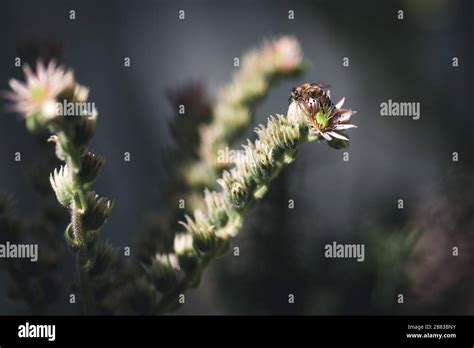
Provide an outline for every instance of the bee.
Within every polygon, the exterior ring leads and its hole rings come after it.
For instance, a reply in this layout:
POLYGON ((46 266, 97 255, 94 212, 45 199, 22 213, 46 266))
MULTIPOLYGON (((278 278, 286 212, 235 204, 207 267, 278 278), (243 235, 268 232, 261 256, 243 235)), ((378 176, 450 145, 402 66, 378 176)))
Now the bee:
POLYGON ((308 115, 315 115, 319 109, 330 110, 335 107, 330 97, 329 91, 324 90, 330 86, 324 83, 305 83, 293 88, 292 88, 290 97, 289 102, 295 101, 308 115))
POLYGON ((301 117, 300 111, 304 114, 305 120, 310 126, 312 132, 325 139, 330 142, 333 138, 341 140, 348 141, 348 137, 341 131, 352 128, 356 128, 355 125, 349 124, 350 118, 355 112, 349 109, 345 109, 341 108, 344 102, 344 97, 336 104, 332 102, 329 91, 327 89, 328 85, 321 83, 305 83, 291 89, 289 113, 292 108, 291 114, 298 118, 301 117))

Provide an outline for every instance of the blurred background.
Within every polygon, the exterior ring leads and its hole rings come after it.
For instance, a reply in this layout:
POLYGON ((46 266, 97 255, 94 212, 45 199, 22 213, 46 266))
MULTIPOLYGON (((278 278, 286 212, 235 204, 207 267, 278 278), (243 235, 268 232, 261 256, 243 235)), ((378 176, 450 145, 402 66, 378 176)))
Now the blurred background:
MULTIPOLYGON (((286 113, 290 88, 301 83, 323 81, 330 84, 332 99, 346 98, 346 106, 358 111, 352 120, 359 128, 351 132, 350 148, 337 151, 323 144, 305 143, 296 161, 276 179, 266 197, 249 212, 242 231, 232 244, 240 248, 240 257, 228 253, 209 266, 198 290, 189 291, 186 305, 179 314, 474 314, 472 295, 474 288, 474 235, 473 137, 472 2, 465 0, 375 1, 161 1, 157 0, 63 1, 5 0, 0 6, 0 90, 7 90, 9 78, 22 78, 22 70, 14 65, 14 57, 59 56, 60 62, 74 69, 77 81, 91 88, 90 101, 95 102, 100 114, 92 148, 108 160, 95 185, 96 192, 116 200, 116 206, 101 235, 117 247, 134 246, 149 217, 168 209, 163 195, 173 175, 172 165, 175 137, 170 127, 177 115, 168 93, 191 83, 201 83, 203 96, 214 102, 219 88, 229 82, 234 71, 233 59, 277 35, 294 35, 301 43, 307 68, 302 76, 280 82, 257 108, 252 125, 234 146, 254 137, 252 129, 272 114, 286 113), (365 243, 365 261, 323 258, 325 243, 365 243), (421 118, 380 116, 380 103, 390 100, 421 103, 421 118), (185 10, 185 21, 178 21, 178 10, 185 10), (124 57, 131 58, 131 67, 124 68, 124 57), (132 155, 129 163, 123 161, 124 151, 132 155), (452 247, 459 247, 459 256, 452 257, 452 247), (397 294, 404 294, 404 304, 397 303, 397 294), (295 209, 288 209, 288 199, 295 201, 295 209), (459 67, 452 66, 453 56, 459 58, 459 67), (295 304, 288 304, 289 293, 295 296, 295 304), (398 199, 404 200, 404 209, 397 209, 398 199), (349 152, 350 161, 343 161, 343 151, 349 152), (68 19, 71 8, 76 14, 76 20, 68 19), (288 10, 294 10, 294 20, 288 20, 288 10), (398 10, 404 10, 404 20, 398 20, 398 10), (459 161, 452 162, 453 152, 459 153, 459 161), (343 66, 343 57, 349 57, 349 67, 343 66)), ((58 240, 50 252, 62 258, 56 270, 63 277, 39 280, 47 284, 58 283, 46 313, 74 314, 67 296, 74 272, 71 252, 61 249, 67 211, 54 211, 56 202, 48 198, 47 174, 55 165, 53 146, 27 132, 21 118, 0 111, 0 191, 13 202, 14 216, 31 221, 54 217, 54 223, 48 225, 48 233, 58 240), (42 169, 45 174, 46 184, 33 180, 42 169), (22 162, 14 162, 14 152, 21 152, 22 162)), ((12 279, 5 273, 0 273, 0 314, 29 313, 28 307, 15 301, 9 287, 12 279)), ((9 235, 6 226, 0 234, 9 235)), ((40 228, 30 222, 30 229, 40 228)))

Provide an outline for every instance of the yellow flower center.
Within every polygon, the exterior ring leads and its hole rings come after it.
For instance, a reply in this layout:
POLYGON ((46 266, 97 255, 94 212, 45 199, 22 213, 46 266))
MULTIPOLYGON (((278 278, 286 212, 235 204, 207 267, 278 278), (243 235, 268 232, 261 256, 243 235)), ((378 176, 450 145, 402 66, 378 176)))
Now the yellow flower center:
POLYGON ((328 125, 330 114, 330 112, 326 112, 322 110, 321 110, 317 112, 316 116, 316 120, 321 130, 324 130, 328 125))
POLYGON ((35 86, 31 88, 30 92, 30 96, 33 102, 39 102, 43 100, 46 96, 46 90, 40 86, 35 86))

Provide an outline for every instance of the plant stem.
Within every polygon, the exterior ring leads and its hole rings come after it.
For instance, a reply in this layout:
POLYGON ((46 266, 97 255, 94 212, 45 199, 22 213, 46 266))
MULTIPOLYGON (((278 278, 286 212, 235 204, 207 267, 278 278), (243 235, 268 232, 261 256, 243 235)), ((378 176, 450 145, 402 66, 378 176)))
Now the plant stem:
POLYGON ((90 315, 94 314, 94 302, 90 285, 88 271, 85 267, 81 266, 82 260, 81 260, 80 252, 77 256, 78 262, 77 260, 79 276, 81 285, 82 309, 84 315, 90 315))
POLYGON ((77 208, 74 201, 71 213, 72 226, 75 240, 78 248, 76 254, 77 268, 78 268, 81 291, 84 314, 91 314, 94 307, 94 303, 88 275, 89 255, 89 251, 87 250, 87 246, 84 239, 82 224, 82 217, 80 212, 77 208))
POLYGON ((86 235, 87 231, 84 231, 82 221, 84 212, 87 210, 87 205, 83 185, 78 175, 81 169, 80 155, 78 153, 70 142, 68 137, 63 133, 62 141, 67 152, 66 164, 70 167, 75 190, 71 210, 71 219, 74 238, 77 244, 76 259, 79 276, 82 302, 82 309, 84 314, 93 314, 94 310, 94 302, 93 295, 89 279, 89 272, 91 257, 86 241, 86 235))

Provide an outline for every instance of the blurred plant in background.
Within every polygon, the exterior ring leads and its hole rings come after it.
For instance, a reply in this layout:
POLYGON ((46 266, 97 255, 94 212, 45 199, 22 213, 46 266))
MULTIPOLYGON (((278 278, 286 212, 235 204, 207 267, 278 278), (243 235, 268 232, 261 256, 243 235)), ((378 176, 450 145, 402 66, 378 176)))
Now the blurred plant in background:
POLYGON ((61 241, 55 237, 55 230, 54 225, 42 219, 34 220, 18 218, 13 212, 11 200, 2 195, 0 202, 0 243, 4 245, 8 243, 13 244, 37 244, 41 254, 34 263, 28 259, 14 258, 2 259, 0 267, 9 274, 12 283, 6 292, 13 301, 24 303, 32 314, 44 314, 48 306, 58 300, 64 290, 60 273, 61 263, 63 259, 63 249, 61 241))
POLYGON ((474 206, 474 182, 471 176, 465 174, 459 169, 449 174, 439 185, 430 190, 416 208, 410 219, 409 224, 415 229, 423 232, 414 246, 413 253, 409 261, 405 266, 410 280, 409 285, 410 294, 414 299, 415 305, 410 309, 410 313, 445 314, 472 314, 474 307, 474 302, 472 298, 474 279, 473 269, 474 265, 474 258, 472 253, 474 249, 474 216, 472 210, 474 206))

